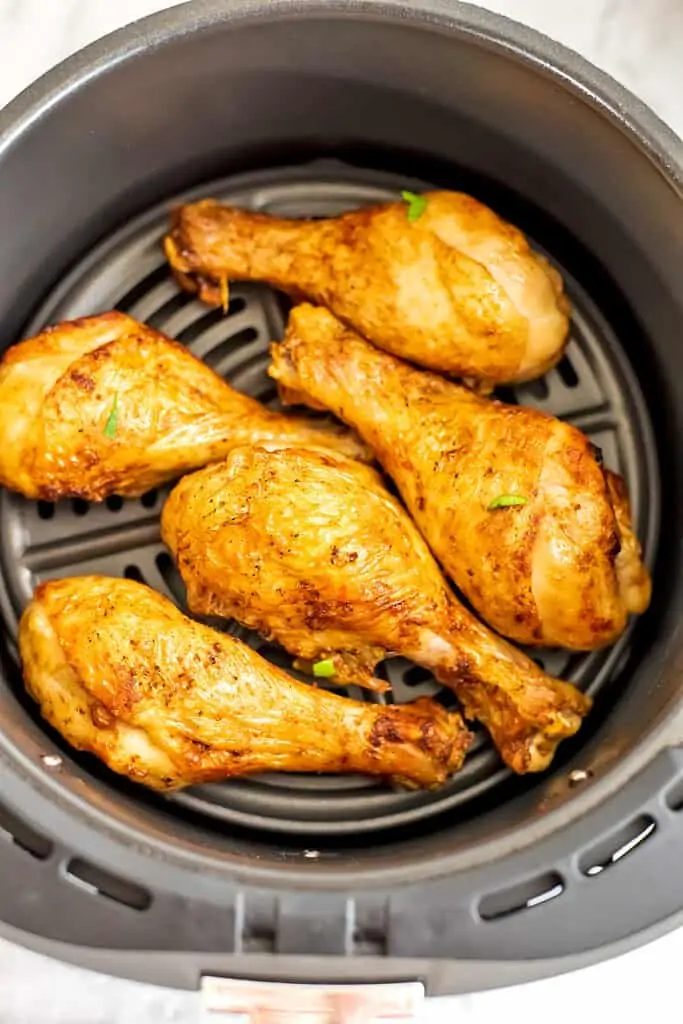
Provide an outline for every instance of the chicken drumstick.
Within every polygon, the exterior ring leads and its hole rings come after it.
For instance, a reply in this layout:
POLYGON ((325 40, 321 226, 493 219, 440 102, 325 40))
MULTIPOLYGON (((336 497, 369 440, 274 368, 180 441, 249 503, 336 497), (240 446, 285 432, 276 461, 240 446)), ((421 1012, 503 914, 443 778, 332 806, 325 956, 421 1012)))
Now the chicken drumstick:
POLYGON ((522 233, 470 196, 453 192, 434 192, 402 202, 350 212, 332 219, 313 221, 289 220, 229 207, 208 199, 180 207, 165 243, 167 256, 181 284, 212 304, 224 304, 228 280, 261 280, 290 293, 323 304, 379 347, 425 367, 494 384, 526 380, 543 374, 560 358, 567 338, 569 308, 558 272, 539 254, 533 251, 522 233))
POLYGON ((250 447, 234 450, 226 461, 182 479, 172 492, 162 512, 162 535, 176 559, 186 585, 189 607, 196 613, 233 618, 277 641, 304 662, 342 682, 373 684, 372 670, 388 653, 401 654, 433 670, 437 677, 455 690, 468 716, 479 718, 488 728, 505 761, 519 773, 546 768, 558 743, 577 730, 590 702, 572 686, 547 676, 530 660, 477 622, 454 598, 420 534, 398 502, 386 490, 374 470, 324 450, 291 449, 274 452, 250 447))
POLYGON ((46 718, 75 747, 95 754, 115 771, 155 789, 165 790, 263 771, 353 772, 392 777, 414 786, 434 787, 460 767, 471 739, 460 717, 426 698, 407 705, 386 707, 355 702, 295 681, 239 641, 188 619, 171 602, 142 584, 120 578, 82 577, 48 582, 39 587, 21 619, 19 639, 25 683, 46 718))
POLYGON ((628 613, 643 613, 650 600, 650 582, 632 526, 622 480, 602 468, 588 439, 574 427, 535 410, 487 400, 437 375, 419 371, 368 344, 325 309, 304 305, 293 309, 284 341, 273 346, 272 376, 279 381, 283 397, 330 410, 359 431, 397 485, 413 517, 443 567, 481 616, 499 632, 522 643, 590 650, 613 642, 625 628, 628 613))
POLYGON ((355 456, 364 454, 363 447, 344 430, 343 434, 269 411, 254 400, 239 393, 180 344, 121 313, 113 312, 58 325, 7 350, 0 364, 0 484, 29 498, 52 500, 73 496, 99 502, 114 493, 134 497, 180 474, 224 457, 233 445, 252 441, 268 444, 290 443, 328 445, 355 456))

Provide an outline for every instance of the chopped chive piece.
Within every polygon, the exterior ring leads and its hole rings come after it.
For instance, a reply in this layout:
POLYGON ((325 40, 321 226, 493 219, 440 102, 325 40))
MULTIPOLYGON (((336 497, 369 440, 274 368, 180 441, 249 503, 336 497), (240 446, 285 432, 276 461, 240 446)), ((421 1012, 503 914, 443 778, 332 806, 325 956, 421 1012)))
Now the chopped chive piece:
POLYGON ((314 676, 320 678, 329 678, 335 675, 335 667, 333 659, 326 659, 315 663, 314 662, 312 670, 314 676))
POLYGON ((401 191, 401 197, 407 205, 407 220, 412 223, 419 219, 425 211, 428 204, 428 200, 426 196, 407 191, 401 191))
POLYGON ((118 392, 116 392, 113 401, 103 432, 106 437, 112 439, 116 436, 118 421, 118 392))
POLYGON ((501 508, 514 507, 518 507, 526 505, 528 500, 526 497, 513 494, 505 494, 499 496, 490 503, 487 508, 489 511, 501 508))

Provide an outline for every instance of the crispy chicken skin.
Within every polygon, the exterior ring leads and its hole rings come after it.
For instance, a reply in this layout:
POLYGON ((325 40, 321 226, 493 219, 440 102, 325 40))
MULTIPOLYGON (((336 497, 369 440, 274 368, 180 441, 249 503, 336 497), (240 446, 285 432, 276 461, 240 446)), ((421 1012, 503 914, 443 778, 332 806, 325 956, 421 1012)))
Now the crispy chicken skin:
POLYGON ((418 530, 372 469, 323 450, 288 449, 275 452, 249 447, 232 451, 226 461, 182 479, 168 498, 162 514, 162 535, 176 559, 187 588, 188 606, 196 613, 233 618, 275 640, 305 663, 332 662, 337 682, 359 682, 372 686, 374 666, 389 653, 401 654, 433 670, 437 677, 455 690, 468 716, 479 718, 488 727, 505 761, 519 773, 545 769, 561 739, 576 732, 590 702, 572 686, 547 676, 532 661, 486 629, 456 601, 418 530))
POLYGON ((487 400, 441 377, 418 370, 374 348, 324 309, 303 305, 293 309, 284 341, 272 347, 271 375, 279 381, 283 398, 329 409, 358 430, 397 485, 408 508, 442 566, 482 617, 501 634, 523 643, 590 650, 613 642, 625 628, 628 613, 643 613, 650 599, 650 582, 631 524, 625 489, 617 476, 603 472, 589 439, 572 426, 534 410, 487 400), (503 499, 518 502, 507 507, 492 507, 503 499))
POLYGON ((0 400, 3 410, 0 432, 0 484, 29 498, 55 500, 72 495, 99 502, 113 493, 134 497, 169 479, 224 457, 233 445, 254 442, 269 444, 290 443, 329 445, 352 455, 363 455, 363 448, 352 436, 268 411, 253 399, 240 394, 180 344, 120 313, 113 312, 58 325, 9 349, 0 363, 0 400))
POLYGON ((21 619, 19 638, 25 684, 46 718, 75 748, 95 754, 116 772, 155 789, 166 790, 262 771, 353 772, 392 777, 416 787, 434 787, 460 767, 471 739, 459 716, 424 698, 412 704, 387 707, 352 701, 295 681, 239 641, 186 618, 169 600, 136 581, 99 577, 82 577, 49 582, 39 587, 21 619))
POLYGON ((533 251, 522 233, 469 195, 443 191, 426 194, 423 213, 409 220, 409 206, 402 202, 354 211, 333 219, 313 221, 289 220, 229 207, 209 199, 179 207, 165 242, 167 256, 183 287, 197 291, 204 301, 217 305, 225 301, 226 280, 258 280, 325 306, 379 347, 424 367, 493 384, 526 380, 543 374, 560 358, 567 338, 569 308, 558 272, 539 254, 533 251))

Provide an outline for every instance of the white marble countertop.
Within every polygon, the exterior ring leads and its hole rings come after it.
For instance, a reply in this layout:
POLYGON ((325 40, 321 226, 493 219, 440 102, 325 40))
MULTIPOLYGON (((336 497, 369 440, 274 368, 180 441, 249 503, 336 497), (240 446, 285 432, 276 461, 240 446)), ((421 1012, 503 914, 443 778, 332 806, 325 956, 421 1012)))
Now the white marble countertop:
MULTIPOLYGON (((678 0, 491 0, 483 5, 540 29, 583 54, 639 94, 682 135, 683 129, 683 3, 678 0)), ((553 1024, 575 1023, 578 1013, 591 1022, 602 1017, 628 1024, 645 1019, 653 1010, 653 996, 677 1006, 680 963, 683 959, 683 929, 619 959, 567 976, 513 989, 427 1003, 424 1024, 492 1024, 506 1017, 515 1020, 551 1017, 553 1024)), ((198 996, 130 983, 61 965, 0 940, 0 1024, 200 1024, 201 1014, 198 996)), ((85 44, 126 23, 173 4, 172 0, 0 0, 0 107, 53 64, 85 44)), ((665 1019, 674 1019, 670 1009, 665 1019)))

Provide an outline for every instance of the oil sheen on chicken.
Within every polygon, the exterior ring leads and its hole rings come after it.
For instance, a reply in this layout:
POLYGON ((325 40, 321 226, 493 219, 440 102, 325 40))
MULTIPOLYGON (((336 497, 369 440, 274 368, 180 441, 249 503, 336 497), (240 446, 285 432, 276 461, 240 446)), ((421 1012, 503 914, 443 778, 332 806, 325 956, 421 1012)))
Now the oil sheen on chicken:
POLYGON ((175 212, 172 229, 166 240, 166 252, 181 284, 216 306, 225 301, 227 280, 262 280, 299 298, 304 297, 326 306, 377 346, 425 367, 493 384, 526 380, 543 374, 560 358, 567 338, 569 307, 558 272, 528 245, 525 235, 473 198, 458 192, 431 192, 412 204, 401 202, 351 212, 332 219, 312 221, 288 220, 237 209, 206 200, 186 205, 175 212))
POLYGON ((25 684, 46 718, 74 747, 97 755, 112 770, 155 789, 168 790, 261 771, 350 772, 390 777, 414 787, 435 787, 460 767, 471 739, 460 717, 426 698, 407 705, 386 707, 353 701, 293 680, 239 641, 186 618, 167 598, 134 581, 101 577, 82 577, 41 584, 21 618, 19 640, 25 684))
POLYGON ((269 444, 295 442, 328 445, 356 456, 365 454, 361 445, 346 433, 268 411, 256 401, 237 392, 183 346, 123 314, 114 312, 58 325, 7 350, 0 364, 0 484, 29 498, 52 500, 74 496, 98 502, 114 493, 133 497, 183 473, 224 457, 233 445, 253 441, 269 444))
POLYGON ((276 452, 250 447, 234 450, 226 461, 184 478, 171 493, 162 513, 162 536, 175 557, 187 589, 188 606, 196 613, 232 618, 280 643, 308 669, 323 666, 339 682, 360 682, 373 687, 373 668, 388 654, 399 654, 431 669, 440 680, 455 690, 468 717, 480 719, 489 729, 504 760, 519 773, 546 768, 559 742, 577 730, 590 702, 572 686, 549 677, 530 660, 480 624, 454 597, 423 539, 400 504, 388 493, 375 470, 333 453, 293 448, 276 452))
POLYGON ((271 375, 278 380, 283 397, 330 410, 359 432, 397 485, 408 508, 443 568, 479 613, 497 631, 521 643, 588 650, 612 643, 624 629, 629 613, 643 613, 650 600, 650 581, 631 522, 623 481, 602 468, 588 439, 576 428, 535 410, 488 400, 437 375, 418 370, 376 349, 322 308, 303 305, 292 310, 284 342, 273 346, 271 375))

